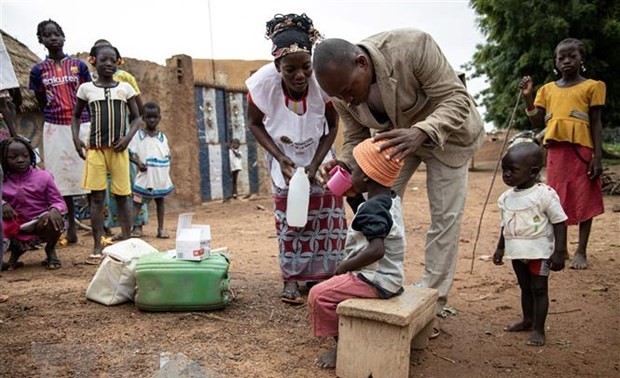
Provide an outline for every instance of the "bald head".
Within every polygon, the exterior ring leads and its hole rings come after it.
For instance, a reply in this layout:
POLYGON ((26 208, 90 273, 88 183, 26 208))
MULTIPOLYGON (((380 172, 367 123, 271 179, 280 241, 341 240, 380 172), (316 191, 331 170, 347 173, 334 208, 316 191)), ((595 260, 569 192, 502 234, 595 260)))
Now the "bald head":
POLYGON ((331 38, 323 41, 315 47, 313 58, 313 69, 316 75, 322 75, 338 67, 343 67, 355 65, 356 56, 361 52, 359 47, 343 39, 331 38))
POLYGON ((367 100, 374 73, 371 59, 362 48, 342 39, 327 39, 316 46, 313 57, 313 71, 320 86, 329 96, 338 98, 351 105, 358 105, 367 100))

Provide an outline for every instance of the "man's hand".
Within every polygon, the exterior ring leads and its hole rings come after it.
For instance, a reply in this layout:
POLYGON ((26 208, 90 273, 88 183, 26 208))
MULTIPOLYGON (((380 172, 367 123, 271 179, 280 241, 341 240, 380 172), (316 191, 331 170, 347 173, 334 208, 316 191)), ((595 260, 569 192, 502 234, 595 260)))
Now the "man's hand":
POLYGON ((147 167, 143 162, 138 162, 138 164, 137 165, 140 172, 146 172, 148 168, 147 167))
POLYGON ((373 141, 386 140, 386 142, 380 146, 380 152, 390 147, 394 147, 392 151, 387 156, 388 160, 394 158, 398 161, 405 159, 408 155, 416 152, 421 147, 424 142, 428 140, 428 135, 420 129, 416 127, 404 129, 395 129, 382 133, 378 134, 373 137, 373 141))

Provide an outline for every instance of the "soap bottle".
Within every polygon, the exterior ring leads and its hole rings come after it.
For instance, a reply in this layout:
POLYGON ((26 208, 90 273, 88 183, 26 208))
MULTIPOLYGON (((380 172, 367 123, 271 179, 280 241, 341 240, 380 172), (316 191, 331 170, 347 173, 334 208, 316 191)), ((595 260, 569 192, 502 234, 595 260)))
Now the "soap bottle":
POLYGON ((307 219, 310 191, 310 183, 304 167, 298 167, 290 180, 288 192, 286 217, 288 225, 292 227, 303 227, 307 224, 307 219))

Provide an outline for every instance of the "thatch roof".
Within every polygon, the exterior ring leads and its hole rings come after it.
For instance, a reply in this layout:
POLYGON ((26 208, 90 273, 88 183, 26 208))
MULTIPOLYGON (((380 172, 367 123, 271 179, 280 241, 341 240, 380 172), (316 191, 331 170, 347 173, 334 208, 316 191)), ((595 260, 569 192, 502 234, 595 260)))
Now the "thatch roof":
POLYGON ((34 65, 42 60, 30 50, 26 46, 2 30, 0 30, 3 39, 12 62, 20 87, 23 99, 22 108, 20 109, 24 112, 35 112, 40 110, 33 94, 29 89, 29 77, 30 71, 34 65))

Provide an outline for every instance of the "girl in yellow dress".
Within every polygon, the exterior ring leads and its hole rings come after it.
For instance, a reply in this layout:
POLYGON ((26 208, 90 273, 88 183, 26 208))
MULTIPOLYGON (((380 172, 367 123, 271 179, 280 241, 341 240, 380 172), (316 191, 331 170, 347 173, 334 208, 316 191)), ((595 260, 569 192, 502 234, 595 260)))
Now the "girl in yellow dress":
POLYGON ((559 80, 546 84, 539 89, 534 100, 532 96, 533 92, 533 82, 531 76, 524 76, 519 85, 527 105, 526 113, 535 127, 547 126, 543 142, 547 150, 547 160, 546 164, 547 182, 559 195, 562 206, 568 217, 567 225, 579 224, 579 240, 577 249, 570 265, 572 269, 587 269, 586 251, 593 217, 602 214, 604 210, 600 176, 602 172, 601 154, 602 132, 601 111, 605 101, 606 88, 604 82, 585 78, 581 75, 584 71, 585 47, 579 39, 568 38, 561 41, 554 50, 554 66, 562 74, 559 80))

